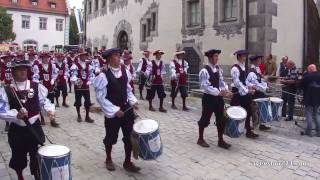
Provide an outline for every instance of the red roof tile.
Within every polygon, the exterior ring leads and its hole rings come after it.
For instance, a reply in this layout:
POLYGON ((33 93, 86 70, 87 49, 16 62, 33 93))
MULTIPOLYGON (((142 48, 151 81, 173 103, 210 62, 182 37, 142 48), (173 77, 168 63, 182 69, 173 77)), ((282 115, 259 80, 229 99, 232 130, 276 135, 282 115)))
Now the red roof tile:
POLYGON ((3 7, 9 9, 18 9, 25 10, 41 12, 46 13, 64 14, 64 15, 68 14, 68 8, 67 10, 66 0, 38 0, 38 5, 34 6, 33 4, 32 6, 32 0, 17 0, 17 3, 13 3, 12 1, 14 0, 0 0, 0 7, 3 7), (56 4, 56 6, 55 8, 51 8, 50 5, 52 2, 56 4))

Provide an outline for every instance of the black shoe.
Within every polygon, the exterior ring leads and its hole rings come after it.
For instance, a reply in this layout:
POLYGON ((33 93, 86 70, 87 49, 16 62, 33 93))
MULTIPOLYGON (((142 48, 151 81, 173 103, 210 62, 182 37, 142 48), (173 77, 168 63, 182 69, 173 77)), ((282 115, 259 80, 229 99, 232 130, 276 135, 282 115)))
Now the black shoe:
POLYGON ((55 120, 51 120, 50 123, 51 126, 57 128, 59 127, 59 122, 58 124, 55 120))
POLYGON ((179 109, 175 106, 177 105, 172 104, 174 105, 171 105, 171 108, 175 110, 179 109))
POLYGON ((263 124, 259 126, 259 130, 264 131, 270 130, 272 128, 265 125, 263 125, 263 124))
POLYGON ((185 105, 185 108, 184 106, 182 110, 188 112, 189 111, 189 107, 188 109, 185 105))
POLYGON ((114 163, 111 161, 106 161, 105 164, 106 164, 106 168, 110 171, 115 171, 116 169, 114 163))
POLYGON ((220 147, 224 149, 228 149, 232 146, 224 141, 219 141, 218 143, 218 147, 220 147))
POLYGON ((286 121, 293 121, 293 118, 289 118, 289 117, 284 120, 286 121))
POLYGON ((208 143, 204 140, 199 140, 198 138, 197 144, 202 147, 206 148, 210 147, 208 143))
POLYGON ((259 137, 259 135, 252 132, 247 132, 246 135, 247 138, 254 139, 258 137, 259 137))
POLYGON ((140 171, 141 169, 141 168, 136 166, 131 162, 124 162, 123 165, 124 169, 129 172, 136 173, 140 171))
POLYGON ((155 112, 156 111, 153 107, 149 107, 149 111, 155 112))
POLYGON ((81 116, 78 116, 77 120, 78 122, 82 122, 82 120, 81 116))
POLYGON ((85 120, 85 122, 90 123, 94 123, 94 120, 89 117, 88 116, 85 120))
POLYGON ((70 106, 65 103, 64 103, 61 105, 67 108, 70 106))
POLYGON ((167 113, 167 110, 162 107, 160 107, 159 110, 159 112, 166 113, 167 113))

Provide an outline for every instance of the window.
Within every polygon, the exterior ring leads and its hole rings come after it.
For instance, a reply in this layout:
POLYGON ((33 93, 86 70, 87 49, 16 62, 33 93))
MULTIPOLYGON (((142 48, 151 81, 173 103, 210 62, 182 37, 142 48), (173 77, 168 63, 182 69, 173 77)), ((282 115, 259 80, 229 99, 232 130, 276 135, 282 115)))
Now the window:
POLYGON ((236 20, 237 18, 238 11, 237 2, 239 0, 224 0, 223 7, 223 20, 225 21, 236 20))
POLYGON ((17 4, 18 2, 18 0, 12 0, 12 3, 17 4))
POLYGON ((56 19, 56 31, 63 31, 63 19, 56 19))
POLYGON ((95 0, 95 11, 97 11, 99 7, 98 4, 98 0, 95 0))
POLYGON ((196 26, 200 25, 200 20, 201 22, 200 15, 200 4, 199 0, 193 0, 195 1, 190 1, 189 4, 189 12, 190 16, 189 21, 189 26, 196 26))
POLYGON ((55 7, 56 9, 56 3, 50 3, 50 7, 54 9, 55 7))
POLYGON ((91 14, 92 12, 92 3, 93 2, 89 1, 88 6, 88 14, 91 14))
POLYGON ((38 1, 36 0, 32 0, 32 4, 33 6, 37 6, 38 5, 38 1))
POLYGON ((30 16, 28 16, 22 15, 22 28, 25 29, 30 29, 30 16))
POLYGON ((151 19, 149 19, 151 18, 147 19, 147 36, 149 37, 150 36, 151 28, 151 19))
POLYGON ((156 30, 156 26, 157 16, 156 12, 153 12, 152 15, 152 23, 151 30, 154 31, 156 30))
POLYGON ((142 42, 145 42, 146 41, 146 37, 147 33, 146 34, 147 29, 147 25, 145 24, 143 24, 142 27, 142 42))
POLYGON ((42 30, 46 30, 47 28, 47 18, 41 17, 39 19, 39 29, 42 30))
POLYGON ((106 0, 102 0, 102 8, 106 6, 106 0))

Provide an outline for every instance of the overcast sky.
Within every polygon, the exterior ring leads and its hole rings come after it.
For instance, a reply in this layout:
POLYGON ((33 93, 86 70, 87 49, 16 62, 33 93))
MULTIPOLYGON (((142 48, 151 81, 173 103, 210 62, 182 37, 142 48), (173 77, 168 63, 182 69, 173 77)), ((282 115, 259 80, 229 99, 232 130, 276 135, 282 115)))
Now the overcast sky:
POLYGON ((82 8, 82 1, 84 0, 68 0, 70 4, 71 7, 75 7, 74 6, 77 8, 82 8))

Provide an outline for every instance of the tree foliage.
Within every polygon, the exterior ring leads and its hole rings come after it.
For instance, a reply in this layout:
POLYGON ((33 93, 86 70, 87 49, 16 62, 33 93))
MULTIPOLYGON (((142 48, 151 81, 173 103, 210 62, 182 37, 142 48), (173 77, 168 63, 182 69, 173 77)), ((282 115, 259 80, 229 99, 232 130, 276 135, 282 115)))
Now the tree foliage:
POLYGON ((13 31, 13 21, 10 15, 8 14, 7 13, 6 9, 0 7, 0 43, 2 43, 4 41, 11 41, 15 40, 16 35, 13 31))
POLYGON ((73 14, 71 14, 70 17, 70 22, 69 37, 69 44, 72 45, 78 45, 79 43, 79 37, 77 24, 75 15, 73 14))

